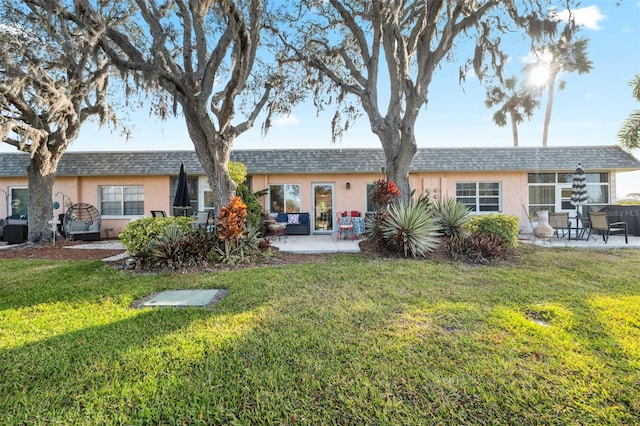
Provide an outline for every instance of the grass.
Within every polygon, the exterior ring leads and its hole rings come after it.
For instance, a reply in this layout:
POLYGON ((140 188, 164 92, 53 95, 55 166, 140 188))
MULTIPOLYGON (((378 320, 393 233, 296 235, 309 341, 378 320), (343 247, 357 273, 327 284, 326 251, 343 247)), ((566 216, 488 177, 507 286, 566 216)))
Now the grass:
POLYGON ((0 411, 3 424, 163 424, 172 425, 195 424, 588 424, 640 424, 640 253, 632 250, 590 251, 526 247, 512 265, 480 266, 405 260, 366 259, 356 255, 335 255, 328 262, 192 275, 135 275, 105 267, 101 262, 61 262, 26 260, 0 260, 0 411), (211 309, 130 309, 132 302, 154 291, 187 288, 228 288, 230 294, 211 309))

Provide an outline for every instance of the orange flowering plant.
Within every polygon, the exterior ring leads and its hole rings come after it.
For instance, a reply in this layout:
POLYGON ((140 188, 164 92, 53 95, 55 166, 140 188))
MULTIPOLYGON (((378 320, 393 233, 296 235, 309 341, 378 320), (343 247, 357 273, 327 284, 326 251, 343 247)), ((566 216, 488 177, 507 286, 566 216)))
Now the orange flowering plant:
POLYGON ((372 197, 374 203, 380 208, 394 203, 396 199, 400 196, 400 192, 396 185, 393 181, 388 181, 384 179, 380 179, 374 182, 375 186, 372 197))
POLYGON ((217 225, 218 237, 223 241, 238 242, 242 237, 246 230, 247 206, 238 195, 231 200, 228 206, 221 207, 221 211, 218 216, 219 222, 217 225))

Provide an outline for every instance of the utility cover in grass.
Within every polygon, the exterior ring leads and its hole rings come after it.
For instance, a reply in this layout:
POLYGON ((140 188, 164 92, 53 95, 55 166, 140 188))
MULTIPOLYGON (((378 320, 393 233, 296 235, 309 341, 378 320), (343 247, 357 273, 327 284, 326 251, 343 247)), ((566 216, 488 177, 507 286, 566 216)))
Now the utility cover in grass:
POLYGON ((225 290, 211 289, 209 290, 182 290, 164 291, 142 301, 137 305, 140 307, 202 307, 216 302, 222 298, 226 292, 225 290))

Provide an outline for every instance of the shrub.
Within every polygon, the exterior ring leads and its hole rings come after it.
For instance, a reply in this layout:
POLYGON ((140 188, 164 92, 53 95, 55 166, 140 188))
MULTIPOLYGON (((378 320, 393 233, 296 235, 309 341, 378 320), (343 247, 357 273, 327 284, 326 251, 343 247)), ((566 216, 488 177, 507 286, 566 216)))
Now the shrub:
POLYGON ((471 235, 448 238, 446 244, 447 250, 452 259, 457 260, 467 260, 476 263, 485 264, 492 260, 503 257, 509 252, 509 248, 500 236, 493 234, 470 233, 471 235))
POLYGON ((242 200, 247 206, 247 223, 251 223, 257 227, 261 227, 264 221, 264 215, 262 203, 260 202, 259 198, 267 194, 268 190, 266 189, 252 193, 248 187, 243 183, 236 188, 236 195, 240 196, 242 200))
POLYGON ((430 206, 442 233, 446 236, 451 237, 462 237, 468 235, 469 231, 464 228, 464 224, 468 221, 471 216, 468 207, 459 203, 455 199, 451 198, 446 200, 437 200, 430 206))
POLYGON ((242 184, 246 181, 247 171, 247 167, 242 162, 238 162, 230 161, 228 164, 228 170, 230 177, 234 182, 238 186, 242 184))
POLYGON ((129 223, 124 230, 120 233, 119 238, 129 254, 135 257, 140 254, 149 250, 152 241, 164 238, 167 234, 169 228, 175 227, 183 233, 188 232, 191 228, 191 222, 189 217, 181 217, 146 218, 142 218, 129 223))
POLYGON ((388 218, 388 209, 379 209, 372 215, 365 217, 365 237, 369 240, 373 241, 379 246, 383 246, 383 230, 386 222, 388 218))
POLYGON ((212 257, 214 261, 223 263, 232 264, 247 261, 249 256, 260 248, 266 246, 260 228, 250 223, 247 225, 246 230, 240 238, 234 241, 226 240, 219 240, 217 245, 215 245, 212 257))
POLYGON ((248 256, 260 247, 260 243, 262 239, 261 225, 251 223, 247 223, 247 205, 243 203, 239 196, 235 196, 227 207, 221 207, 221 212, 218 217, 219 221, 217 228, 219 242, 216 246, 213 256, 216 261, 227 263, 233 263, 246 260, 248 256))
POLYGON ((399 190, 394 182, 383 179, 380 179, 374 182, 374 186, 375 185, 372 196, 372 201, 377 208, 378 209, 383 209, 387 206, 393 204, 397 200, 400 195, 400 191, 399 190))
POLYGON ((228 241, 233 244, 237 242, 243 235, 246 227, 246 219, 247 215, 246 211, 247 207, 242 201, 240 197, 236 196, 231 200, 228 206, 221 207, 221 212, 218 216, 219 221, 217 225, 218 236, 221 241, 228 241))
POLYGON ((433 215, 422 207, 410 202, 408 205, 402 204, 389 206, 388 215, 382 226, 382 239, 390 248, 394 248, 405 257, 410 257, 424 256, 429 252, 434 250, 439 244, 439 238, 438 225, 433 215))
POLYGON ((150 248, 147 254, 136 258, 139 267, 156 267, 174 269, 197 265, 206 265, 213 250, 217 242, 217 238, 214 233, 209 233, 203 228, 194 229, 186 232, 174 226, 167 229, 166 235, 162 238, 152 241, 150 248))
POLYGON ((517 246, 519 230, 519 221, 518 217, 514 215, 496 214, 488 214, 486 215, 477 215, 473 216, 466 222, 464 226, 468 231, 485 235, 494 235, 500 238, 506 246, 512 248, 517 246))

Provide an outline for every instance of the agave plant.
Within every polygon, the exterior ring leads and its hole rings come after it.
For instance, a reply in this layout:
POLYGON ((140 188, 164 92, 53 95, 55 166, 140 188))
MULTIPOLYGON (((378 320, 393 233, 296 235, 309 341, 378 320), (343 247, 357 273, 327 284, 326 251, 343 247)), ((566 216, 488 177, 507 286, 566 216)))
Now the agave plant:
POLYGON ((454 198, 443 200, 436 200, 431 207, 440 229, 443 234, 451 238, 468 236, 468 232, 464 227, 464 225, 471 216, 468 208, 465 205, 458 203, 454 198))
POLYGON ((388 210, 388 216, 382 228, 382 237, 392 246, 401 250, 405 257, 413 257, 424 256, 429 252, 434 250, 439 244, 439 226, 433 215, 422 207, 411 202, 407 204, 391 205, 388 210))

